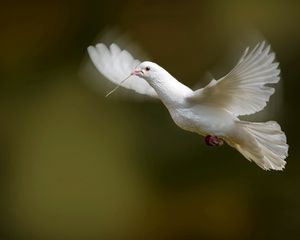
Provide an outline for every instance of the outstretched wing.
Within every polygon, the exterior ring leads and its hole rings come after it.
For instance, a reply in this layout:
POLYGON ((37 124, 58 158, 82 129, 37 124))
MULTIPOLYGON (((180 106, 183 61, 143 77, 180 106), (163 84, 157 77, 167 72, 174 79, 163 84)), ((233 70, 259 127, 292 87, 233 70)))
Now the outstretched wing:
POLYGON ((252 114, 263 109, 269 100, 270 96, 274 93, 275 89, 265 84, 277 83, 280 79, 279 75, 280 71, 278 68, 279 63, 273 62, 275 58, 275 54, 270 51, 270 45, 265 46, 265 42, 257 44, 249 53, 249 48, 247 48, 235 67, 225 76, 218 80, 212 80, 206 87, 194 91, 192 95, 187 98, 198 103, 210 105, 223 108, 229 111, 236 116, 252 114))
MULTIPOLYGON (((88 46, 88 52, 90 57, 92 61, 100 73, 115 84, 119 84, 123 80, 130 75, 133 70, 136 66, 140 64, 139 60, 133 58, 131 54, 125 50, 121 50, 116 44, 111 44, 109 48, 105 44, 100 43, 95 46, 88 46)), ((122 87, 133 90, 138 93, 146 95, 153 97, 157 97, 155 90, 143 79, 136 76, 131 76, 128 80, 121 84, 122 87)))

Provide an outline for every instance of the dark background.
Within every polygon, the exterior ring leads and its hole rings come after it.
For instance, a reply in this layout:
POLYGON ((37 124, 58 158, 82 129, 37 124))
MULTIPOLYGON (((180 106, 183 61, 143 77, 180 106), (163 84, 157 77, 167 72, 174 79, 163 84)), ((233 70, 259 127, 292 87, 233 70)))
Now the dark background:
POLYGON ((299 113, 300 51, 300 4, 296 1, 137 1, 94 1, 88 0, 64 1, 13 1, 0 3, 0 193, 1 239, 185 239, 300 239, 299 113), (270 42, 282 69, 282 79, 277 95, 273 96, 268 114, 259 116, 259 120, 277 120, 287 134, 290 148, 286 169, 282 172, 266 172, 246 160, 236 151, 227 146, 219 148, 210 148, 204 145, 202 137, 183 131, 175 126, 165 108, 156 102, 147 101, 119 100, 115 97, 104 99, 103 94, 110 89, 93 89, 86 82, 89 76, 81 73, 82 66, 88 63, 86 48, 97 41, 103 32, 115 27, 127 34, 144 48, 152 58, 185 84, 192 86, 204 79, 207 70, 217 77, 224 75, 233 65, 252 36, 261 35, 270 42))

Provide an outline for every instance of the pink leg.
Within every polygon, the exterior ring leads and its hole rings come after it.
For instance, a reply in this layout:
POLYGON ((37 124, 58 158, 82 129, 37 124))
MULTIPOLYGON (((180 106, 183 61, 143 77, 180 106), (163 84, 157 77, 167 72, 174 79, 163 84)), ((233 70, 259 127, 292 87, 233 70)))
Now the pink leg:
POLYGON ((221 146, 225 143, 224 142, 221 138, 219 138, 216 136, 207 135, 204 140, 205 140, 205 143, 209 146, 221 146))

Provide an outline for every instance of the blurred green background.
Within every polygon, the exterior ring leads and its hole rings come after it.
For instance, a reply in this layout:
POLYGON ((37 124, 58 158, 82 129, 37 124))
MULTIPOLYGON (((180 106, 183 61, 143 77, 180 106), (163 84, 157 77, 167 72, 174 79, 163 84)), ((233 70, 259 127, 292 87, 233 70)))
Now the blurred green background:
POLYGON ((64 0, 60 1, 15 1, 0 3, 0 114, 0 214, 1 218, 0 239, 181 239, 297 239, 300 235, 299 117, 300 47, 300 1, 172 1, 144 0, 121 1, 64 0), (239 153, 227 146, 219 148, 208 148, 201 137, 181 130, 175 126, 165 108, 160 104, 151 101, 139 102, 114 98, 105 99, 103 95, 108 89, 96 91, 87 84, 84 74, 80 74, 80 69, 88 60, 86 50, 87 46, 98 41, 101 32, 115 27, 129 34, 154 60, 167 69, 185 84, 192 86, 203 79, 208 69, 218 78, 230 69, 246 45, 246 40, 257 30, 271 43, 282 70, 282 80, 278 97, 273 96, 271 103, 275 111, 269 111, 268 116, 260 116, 261 120, 278 120, 287 135, 290 148, 287 166, 283 172, 266 172, 244 159, 239 153))

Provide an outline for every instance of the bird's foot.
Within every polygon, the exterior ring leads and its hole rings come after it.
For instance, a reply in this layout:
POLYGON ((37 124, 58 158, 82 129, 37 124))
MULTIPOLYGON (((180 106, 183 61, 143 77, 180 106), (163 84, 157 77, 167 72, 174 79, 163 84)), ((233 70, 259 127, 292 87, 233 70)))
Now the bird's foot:
POLYGON ((225 143, 224 142, 221 138, 219 138, 216 136, 207 135, 204 139, 206 144, 209 146, 221 146, 225 143))

